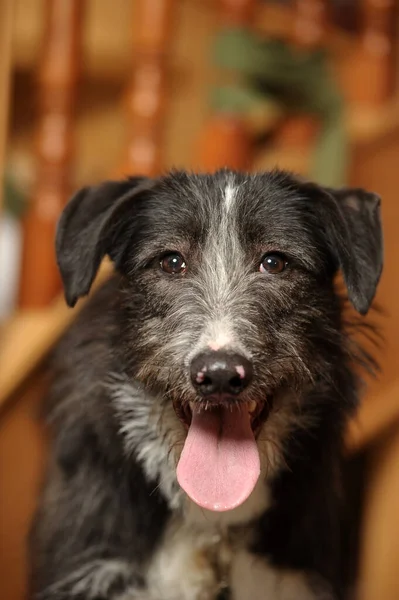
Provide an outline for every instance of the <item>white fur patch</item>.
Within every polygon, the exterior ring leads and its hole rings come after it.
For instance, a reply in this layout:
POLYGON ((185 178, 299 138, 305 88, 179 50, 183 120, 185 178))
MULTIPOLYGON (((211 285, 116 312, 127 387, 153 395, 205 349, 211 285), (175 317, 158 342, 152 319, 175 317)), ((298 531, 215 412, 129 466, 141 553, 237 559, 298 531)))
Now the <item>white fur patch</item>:
POLYGON ((176 465, 185 441, 186 433, 183 426, 177 418, 171 403, 162 404, 161 399, 149 395, 140 385, 127 382, 120 378, 115 378, 115 382, 110 385, 115 405, 117 409, 121 424, 120 431, 124 438, 125 449, 129 453, 133 453, 143 468, 147 478, 159 487, 171 508, 178 508, 181 504, 183 492, 177 482, 176 475, 176 465))
POLYGON ((206 327, 199 339, 199 340, 186 356, 185 361, 185 365, 188 366, 196 355, 210 349, 214 351, 227 348, 230 349, 234 348, 234 351, 244 356, 249 360, 251 359, 251 355, 240 343, 235 333, 229 317, 223 317, 211 321, 206 327))
POLYGON ((216 597, 220 587, 216 572, 209 559, 213 549, 219 549, 221 538, 216 532, 202 532, 184 525, 180 522, 172 522, 165 532, 163 543, 154 558, 148 571, 147 580, 149 595, 153 598, 159 600, 210 600, 216 597))
POLYGON ((213 321, 211 321, 202 335, 194 351, 196 353, 202 350, 206 347, 208 347, 215 351, 220 349, 234 346, 236 349, 238 345, 235 339, 234 332, 230 322, 227 318, 226 318, 213 321))
POLYGON ((151 599, 155 600, 215 600, 219 591, 225 586, 229 587, 233 600, 317 600, 334 600, 328 592, 321 595, 319 590, 317 594, 310 587, 305 574, 296 571, 275 569, 264 559, 251 554, 242 548, 237 548, 230 542, 227 534, 212 526, 202 529, 195 525, 174 520, 165 533, 163 541, 150 566, 147 576, 148 592, 151 599))
POLYGON ((233 206, 235 201, 237 188, 230 182, 226 185, 226 186, 224 194, 224 205, 227 213, 228 212, 229 212, 233 206))
POLYGON ((44 599, 56 597, 64 597, 64 594, 71 598, 85 597, 88 600, 94 600, 100 597, 105 597, 109 595, 109 590, 113 583, 119 578, 124 578, 128 580, 131 573, 129 564, 121 560, 103 560, 99 559, 85 563, 79 568, 69 574, 64 578, 59 580, 47 588, 39 595, 39 599, 44 599))

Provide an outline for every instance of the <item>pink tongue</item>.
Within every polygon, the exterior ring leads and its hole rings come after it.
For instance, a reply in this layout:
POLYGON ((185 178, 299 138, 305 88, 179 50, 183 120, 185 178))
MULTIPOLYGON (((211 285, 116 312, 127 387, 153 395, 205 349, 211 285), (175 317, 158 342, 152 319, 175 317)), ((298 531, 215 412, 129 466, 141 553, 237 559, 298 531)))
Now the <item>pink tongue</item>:
POLYGON ((258 450, 251 426, 250 415, 246 410, 220 408, 215 411, 193 410, 192 420, 177 469, 177 478, 180 485, 190 498, 201 507, 215 511, 227 511, 239 506, 249 497, 260 475, 260 463, 258 450))

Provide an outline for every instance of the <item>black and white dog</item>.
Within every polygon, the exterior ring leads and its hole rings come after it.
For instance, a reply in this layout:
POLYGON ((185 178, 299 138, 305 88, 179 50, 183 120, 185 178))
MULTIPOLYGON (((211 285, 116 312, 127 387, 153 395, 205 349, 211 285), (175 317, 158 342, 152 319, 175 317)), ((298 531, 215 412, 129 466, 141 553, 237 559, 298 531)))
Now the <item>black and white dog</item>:
POLYGON ((83 189, 70 201, 60 220, 55 245, 69 306, 88 293, 103 256, 109 255, 118 272, 93 297, 56 351, 49 417, 54 438, 46 482, 32 535, 32 597, 41 600, 302 600, 345 598, 340 568, 342 486, 340 479, 344 427, 358 404, 359 387, 358 364, 367 367, 368 357, 355 343, 345 323, 342 300, 334 285, 335 274, 341 269, 350 301, 358 312, 365 315, 373 299, 382 268, 382 240, 378 196, 356 189, 336 191, 300 181, 280 171, 251 175, 224 170, 210 176, 176 172, 155 180, 134 178, 83 189))

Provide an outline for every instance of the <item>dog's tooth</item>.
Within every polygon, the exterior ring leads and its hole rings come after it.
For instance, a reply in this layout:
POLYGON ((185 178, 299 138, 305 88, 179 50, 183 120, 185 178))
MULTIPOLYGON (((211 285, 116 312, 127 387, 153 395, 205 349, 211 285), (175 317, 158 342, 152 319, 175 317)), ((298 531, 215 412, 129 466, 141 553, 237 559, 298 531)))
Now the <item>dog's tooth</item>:
POLYGON ((253 400, 248 402, 248 409, 250 413, 252 413, 256 411, 257 405, 256 401, 253 400))
POLYGON ((190 401, 189 404, 189 406, 191 410, 192 412, 194 407, 194 402, 190 401))

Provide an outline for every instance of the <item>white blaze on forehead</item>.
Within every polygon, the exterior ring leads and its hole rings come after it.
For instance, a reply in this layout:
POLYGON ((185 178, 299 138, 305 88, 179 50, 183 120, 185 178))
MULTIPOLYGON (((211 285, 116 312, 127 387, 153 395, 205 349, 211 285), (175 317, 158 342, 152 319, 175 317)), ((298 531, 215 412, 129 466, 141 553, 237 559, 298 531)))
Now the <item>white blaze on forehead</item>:
POLYGON ((233 205, 236 197, 236 193, 237 189, 233 184, 231 180, 225 187, 224 196, 224 201, 226 212, 229 212, 233 205))

